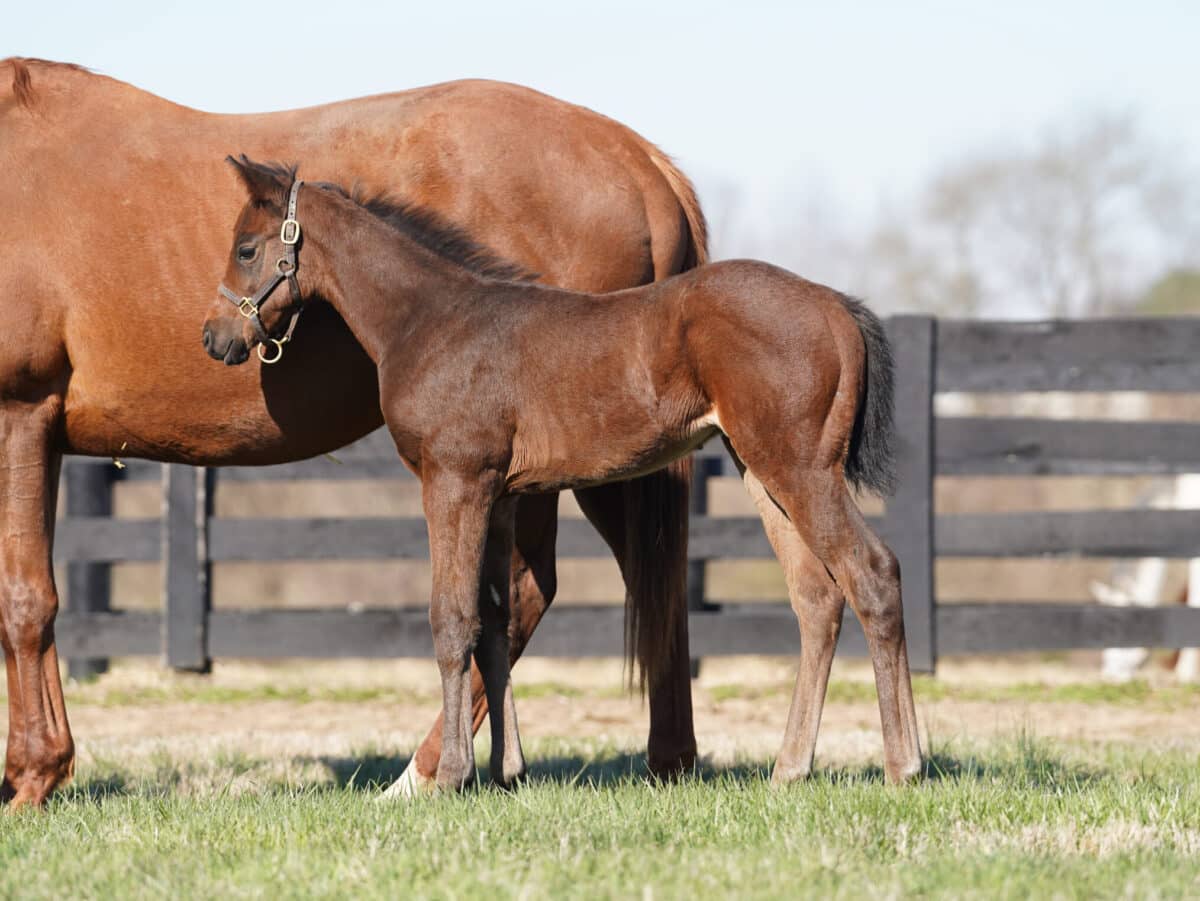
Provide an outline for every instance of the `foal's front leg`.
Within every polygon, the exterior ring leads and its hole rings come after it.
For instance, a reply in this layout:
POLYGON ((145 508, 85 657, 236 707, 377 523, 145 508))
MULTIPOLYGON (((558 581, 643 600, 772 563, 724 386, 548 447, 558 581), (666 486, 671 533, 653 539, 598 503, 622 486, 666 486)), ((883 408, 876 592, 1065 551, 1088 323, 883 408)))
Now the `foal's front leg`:
POLYGON ((441 755, 437 771, 437 786, 460 790, 475 779, 470 668, 480 631, 479 599, 481 570, 491 511, 501 483, 500 475, 492 472, 470 473, 427 471, 423 479, 423 499, 429 534, 433 578, 430 614, 435 654, 442 681, 444 720, 441 755))

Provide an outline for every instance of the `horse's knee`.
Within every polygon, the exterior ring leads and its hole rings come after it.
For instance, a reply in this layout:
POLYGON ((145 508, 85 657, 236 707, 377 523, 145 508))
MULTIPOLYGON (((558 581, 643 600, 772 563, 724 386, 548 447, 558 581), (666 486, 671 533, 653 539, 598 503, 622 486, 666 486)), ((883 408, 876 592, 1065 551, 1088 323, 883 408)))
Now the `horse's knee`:
POLYGON ((53 635, 53 624, 58 611, 58 599, 52 577, 48 575, 30 576, 26 574, 14 574, 0 581, 0 635, 7 650, 28 649, 44 650, 51 643, 53 635))
POLYGON ((804 633, 823 633, 835 642, 839 636, 845 602, 844 594, 834 581, 822 572, 819 577, 809 578, 798 584, 790 594, 791 605, 804 633))
POLYGON ((477 643, 481 628, 481 623, 478 611, 470 611, 455 605, 440 603, 431 604, 430 619, 435 655, 440 668, 460 668, 467 666, 472 650, 477 643))

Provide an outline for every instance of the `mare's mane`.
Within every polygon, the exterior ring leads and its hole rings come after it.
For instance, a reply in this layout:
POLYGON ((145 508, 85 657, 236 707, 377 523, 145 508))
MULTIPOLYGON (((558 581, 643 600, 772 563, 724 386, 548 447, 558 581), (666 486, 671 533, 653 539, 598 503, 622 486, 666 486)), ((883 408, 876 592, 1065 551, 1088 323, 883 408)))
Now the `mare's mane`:
POLYGON ((0 60, 0 67, 10 67, 12 77, 11 90, 18 105, 26 109, 31 109, 36 101, 36 95, 30 71, 30 66, 55 68, 91 74, 91 70, 77 64, 52 61, 37 58, 12 57, 0 60))

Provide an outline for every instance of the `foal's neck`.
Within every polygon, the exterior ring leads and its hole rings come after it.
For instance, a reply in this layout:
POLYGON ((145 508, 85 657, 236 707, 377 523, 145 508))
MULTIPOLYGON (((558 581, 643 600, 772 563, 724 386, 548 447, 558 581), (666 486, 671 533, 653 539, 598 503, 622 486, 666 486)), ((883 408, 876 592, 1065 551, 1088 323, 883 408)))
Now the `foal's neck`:
MULTIPOLYGON (((366 352, 378 366, 393 343, 412 334, 485 281, 480 276, 426 248, 350 200, 325 189, 315 187, 308 202, 310 226, 304 221, 305 245, 315 252, 312 267, 319 293, 338 311, 366 352)), ((301 254, 301 267, 307 263, 301 254)))

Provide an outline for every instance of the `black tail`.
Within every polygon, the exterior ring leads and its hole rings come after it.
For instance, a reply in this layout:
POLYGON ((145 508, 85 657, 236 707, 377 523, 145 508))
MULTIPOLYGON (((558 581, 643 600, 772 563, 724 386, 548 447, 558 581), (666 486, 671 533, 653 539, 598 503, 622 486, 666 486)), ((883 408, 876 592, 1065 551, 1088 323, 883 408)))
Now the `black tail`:
POLYGON ((841 301, 855 321, 863 338, 866 352, 863 394, 851 436, 845 470, 846 479, 856 489, 867 488, 883 496, 891 496, 897 487, 893 444, 894 424, 894 365, 892 352, 882 322, 864 303, 845 296, 841 301))

